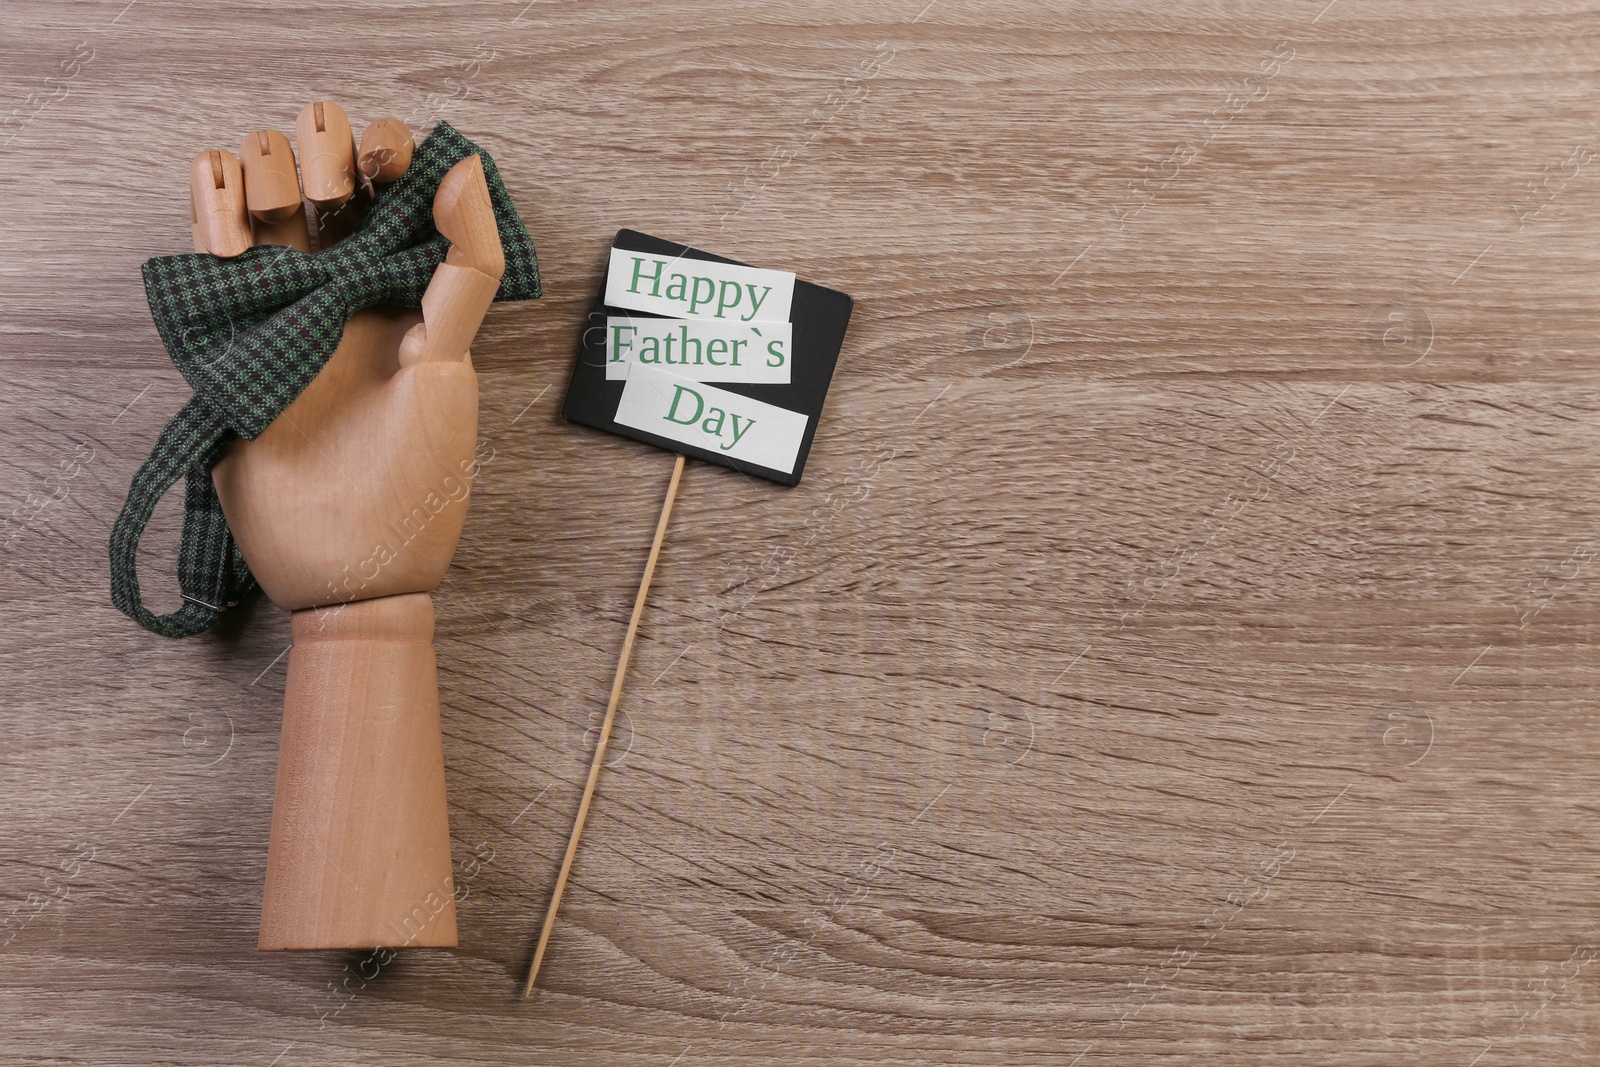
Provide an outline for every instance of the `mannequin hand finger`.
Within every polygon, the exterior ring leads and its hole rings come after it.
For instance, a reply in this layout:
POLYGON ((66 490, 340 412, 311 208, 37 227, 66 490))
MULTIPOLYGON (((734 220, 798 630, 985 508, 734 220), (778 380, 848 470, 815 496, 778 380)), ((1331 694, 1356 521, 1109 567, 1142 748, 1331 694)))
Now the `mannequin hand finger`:
POLYGON ((400 346, 399 361, 403 368, 423 362, 463 360, 498 288, 504 269, 504 256, 480 158, 476 154, 460 161, 446 174, 433 201, 435 225, 453 244, 445 262, 437 266, 421 302, 424 321, 407 332, 400 346))
POLYGON ((250 247, 251 237, 242 171, 238 159, 230 153, 218 149, 198 153, 191 166, 191 202, 196 248, 221 257, 231 258, 240 255, 250 247))
POLYGON ((382 184, 392 182, 404 174, 410 163, 415 147, 413 135, 402 121, 392 118, 381 118, 370 124, 362 137, 358 157, 358 170, 368 182, 382 184))
POLYGON ((318 101, 306 106, 297 117, 296 132, 302 186, 305 196, 321 211, 331 211, 343 206, 355 193, 355 179, 353 137, 347 114, 332 101, 318 101))
POLYGON ((277 131, 261 130, 246 136, 241 147, 240 162, 244 177, 247 208, 253 217, 264 222, 282 222, 301 207, 301 192, 293 151, 286 137, 277 131))
POLYGON ((309 252, 311 247, 294 154, 287 137, 277 131, 263 130, 246 135, 241 147, 240 158, 244 179, 246 204, 251 218, 254 243, 285 245, 309 252))
POLYGON ((454 165, 445 175, 434 197, 433 208, 436 227, 452 244, 445 261, 458 266, 468 267, 497 279, 504 274, 505 260, 492 201, 489 195, 481 159, 475 154, 454 165))

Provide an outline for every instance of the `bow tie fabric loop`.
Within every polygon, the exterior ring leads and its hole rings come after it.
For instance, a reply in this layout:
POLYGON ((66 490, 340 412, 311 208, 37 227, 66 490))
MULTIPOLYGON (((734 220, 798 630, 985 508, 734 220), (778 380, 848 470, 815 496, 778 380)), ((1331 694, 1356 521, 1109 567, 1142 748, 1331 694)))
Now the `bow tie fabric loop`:
POLYGON ((176 569, 184 601, 179 611, 159 617, 144 606, 136 569, 113 567, 112 598, 115 606, 148 630, 172 637, 188 636, 208 629, 224 609, 254 587, 254 580, 238 556, 213 488, 209 493, 209 466, 222 451, 227 427, 196 395, 164 428, 151 455, 134 476, 127 503, 114 526, 110 548, 112 561, 136 559, 138 543, 158 501, 181 478, 188 476, 184 507, 184 530, 176 569))
POLYGON ((406 173, 379 194, 354 234, 336 247, 314 255, 279 246, 259 246, 226 261, 204 253, 159 257, 144 263, 143 274, 153 319, 168 354, 195 393, 162 432, 149 458, 136 474, 110 540, 112 603, 146 629, 169 637, 191 636, 210 628, 220 614, 256 585, 227 526, 209 469, 235 436, 254 440, 313 379, 340 343, 347 320, 359 310, 385 303, 416 308, 451 244, 434 227, 431 202, 445 174, 460 160, 477 153, 482 162, 506 263, 496 301, 531 299, 542 295, 536 252, 491 158, 447 123, 440 122, 417 150, 406 173), (181 478, 186 480, 183 530, 177 567, 183 607, 160 617, 145 608, 135 566, 139 541, 159 499, 181 478))

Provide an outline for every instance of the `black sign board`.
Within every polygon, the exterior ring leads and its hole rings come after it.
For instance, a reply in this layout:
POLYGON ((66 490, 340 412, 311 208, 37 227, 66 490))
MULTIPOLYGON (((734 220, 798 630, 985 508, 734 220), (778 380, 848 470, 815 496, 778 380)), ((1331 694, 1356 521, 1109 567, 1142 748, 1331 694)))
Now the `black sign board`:
MULTIPOLYGON (((590 312, 563 410, 569 420, 789 486, 799 483, 839 356, 853 306, 852 298, 844 293, 796 279, 789 317, 793 333, 789 384, 718 382, 716 388, 803 415, 807 420, 792 473, 732 457, 717 448, 688 444, 616 421, 626 380, 607 378, 607 317, 658 318, 645 312, 615 308, 605 304, 606 283, 604 278, 595 305, 590 312)), ((749 265, 627 229, 618 231, 613 247, 622 251, 740 266, 749 265)))

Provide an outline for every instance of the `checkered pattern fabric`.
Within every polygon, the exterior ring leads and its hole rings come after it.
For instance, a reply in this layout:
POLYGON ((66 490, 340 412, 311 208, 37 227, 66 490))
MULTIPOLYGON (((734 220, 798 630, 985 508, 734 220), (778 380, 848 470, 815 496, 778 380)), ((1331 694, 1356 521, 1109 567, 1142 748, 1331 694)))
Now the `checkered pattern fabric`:
POLYGON ((535 249, 491 158, 447 123, 439 123, 418 148, 406 173, 379 194, 354 235, 315 256, 281 246, 258 246, 231 260, 200 253, 156 258, 144 263, 143 274, 153 319, 170 356, 195 393, 161 432, 150 456, 136 474, 110 540, 111 596, 116 607, 148 630, 173 638, 200 633, 256 585, 228 529, 209 471, 234 437, 255 438, 292 402, 320 370, 341 340, 346 320, 359 310, 381 304, 418 307, 436 266, 444 260, 450 242, 433 228, 432 200, 447 170, 471 153, 481 156, 507 266, 495 300, 522 300, 542 295, 535 249), (137 548, 156 503, 181 478, 186 479, 184 522, 177 567, 183 607, 158 617, 143 605, 136 568, 137 548))

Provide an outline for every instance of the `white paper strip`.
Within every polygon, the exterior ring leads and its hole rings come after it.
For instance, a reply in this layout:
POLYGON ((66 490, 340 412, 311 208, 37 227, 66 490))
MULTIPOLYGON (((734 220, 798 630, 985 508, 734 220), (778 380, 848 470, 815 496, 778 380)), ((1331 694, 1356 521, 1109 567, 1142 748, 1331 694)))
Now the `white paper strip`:
POLYGON ((809 421, 807 416, 641 364, 634 367, 627 380, 614 421, 685 444, 719 452, 739 460, 791 474, 809 421))
POLYGON ((775 271, 612 248, 604 302, 613 307, 679 317, 743 323, 789 321, 796 275, 792 272, 775 271))
POLYGON ((789 384, 793 329, 788 322, 747 324, 689 319, 641 318, 609 316, 606 329, 607 379, 626 380, 633 365, 654 366, 699 382, 736 382, 770 384, 789 384))

